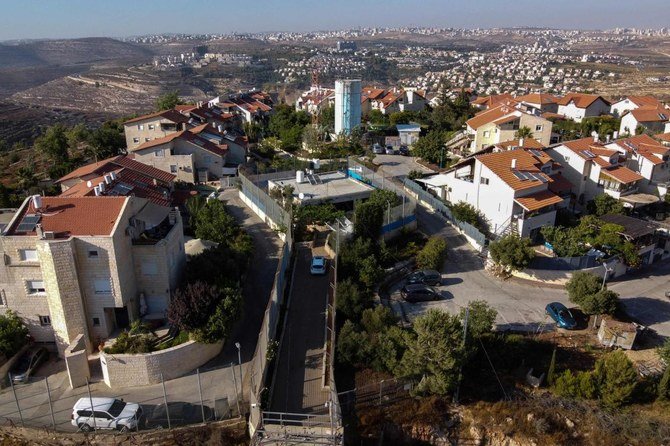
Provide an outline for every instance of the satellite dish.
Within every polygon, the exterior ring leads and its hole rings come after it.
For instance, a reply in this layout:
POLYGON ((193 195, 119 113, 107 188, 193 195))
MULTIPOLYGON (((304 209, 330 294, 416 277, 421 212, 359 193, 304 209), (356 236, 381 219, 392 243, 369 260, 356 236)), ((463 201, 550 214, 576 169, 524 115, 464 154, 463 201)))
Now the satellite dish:
POLYGON ((92 187, 92 183, 89 179, 86 184, 88 188, 91 188, 92 187))
POLYGON ((302 200, 306 197, 305 196, 304 193, 300 192, 302 193, 299 193, 299 199, 302 200))

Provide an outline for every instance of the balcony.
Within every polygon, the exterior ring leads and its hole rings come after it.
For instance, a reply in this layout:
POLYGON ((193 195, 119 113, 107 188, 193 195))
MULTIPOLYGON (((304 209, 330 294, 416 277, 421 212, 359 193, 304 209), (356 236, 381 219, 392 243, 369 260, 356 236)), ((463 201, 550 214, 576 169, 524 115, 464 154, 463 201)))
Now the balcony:
MULTIPOLYGON (((154 245, 167 238, 176 226, 178 226, 180 219, 179 213, 176 209, 172 209, 166 217, 157 225, 149 229, 143 230, 137 237, 133 237, 132 244, 135 245, 154 245)), ((137 222, 142 224, 145 222, 137 222)))

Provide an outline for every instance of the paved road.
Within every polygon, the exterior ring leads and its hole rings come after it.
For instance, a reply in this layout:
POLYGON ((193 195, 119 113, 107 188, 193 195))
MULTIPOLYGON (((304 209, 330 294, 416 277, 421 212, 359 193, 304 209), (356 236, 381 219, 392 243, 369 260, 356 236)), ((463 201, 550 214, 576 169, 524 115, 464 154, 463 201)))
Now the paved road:
MULTIPOLYGON (((286 328, 283 334, 271 405, 271 411, 295 413, 322 413, 326 410, 324 406, 329 394, 322 385, 325 319, 329 281, 328 276, 314 276, 310 274, 309 267, 313 253, 309 248, 299 247, 296 251, 297 258, 292 285, 286 328)), ((314 255, 325 255, 320 251, 315 249, 314 255)))
POLYGON ((409 157, 398 155, 383 155, 375 155, 373 162, 378 165, 382 166, 383 172, 390 177, 399 177, 406 176, 411 170, 418 170, 425 173, 435 173, 432 170, 422 165, 417 163, 415 157, 409 157))

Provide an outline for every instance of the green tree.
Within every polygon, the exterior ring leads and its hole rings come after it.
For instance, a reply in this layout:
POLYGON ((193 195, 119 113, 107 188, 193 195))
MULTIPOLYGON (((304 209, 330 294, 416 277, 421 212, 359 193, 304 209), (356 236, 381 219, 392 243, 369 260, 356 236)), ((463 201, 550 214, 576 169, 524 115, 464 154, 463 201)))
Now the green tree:
POLYGON ((381 112, 380 110, 374 109, 368 113, 367 118, 368 122, 372 124, 379 125, 387 125, 389 121, 389 117, 381 112))
POLYGON ((262 130, 261 126, 255 122, 248 122, 244 121, 243 128, 244 132, 247 137, 249 143, 257 143, 262 130))
POLYGON ((67 129, 61 124, 55 124, 55 125, 48 127, 44 133, 36 139, 34 144, 36 149, 47 157, 51 161, 56 164, 61 164, 67 162, 69 159, 67 129))
POLYGON ((363 285, 370 289, 383 278, 384 272, 377 259, 373 254, 363 259, 359 263, 359 279, 363 285))
POLYGON ((319 123, 326 131, 331 133, 334 132, 335 114, 335 110, 334 106, 324 107, 320 112, 319 117, 319 123))
POLYGON ((486 230, 487 226, 484 215, 472 205, 463 201, 459 201, 459 202, 450 206, 453 217, 462 222, 468 223, 480 230, 486 230))
POLYGON ((157 111, 172 109, 176 106, 183 103, 179 96, 179 92, 176 90, 168 92, 161 95, 157 98, 155 106, 157 111))
POLYGON ((415 117, 415 113, 410 111, 403 111, 401 112, 394 112, 389 115, 389 122, 391 126, 395 126, 399 124, 409 124, 415 117))
POLYGON ((349 278, 337 282, 337 308, 338 314, 346 319, 357 321, 360 320, 364 310, 371 307, 373 302, 371 294, 366 290, 362 290, 355 281, 349 278))
POLYGON ((518 129, 515 133, 515 138, 530 138, 534 135, 531 128, 527 126, 523 126, 518 129))
POLYGON ((417 264, 418 268, 437 270, 439 271, 442 267, 447 253, 447 245, 445 240, 441 237, 437 236, 433 236, 428 240, 426 244, 417 255, 417 264))
POLYGON ((234 217, 227 212, 223 203, 218 200, 209 200, 206 204, 195 216, 195 233, 196 237, 204 240, 208 240, 226 245, 236 237, 239 229, 234 217))
POLYGON ((321 135, 318 129, 312 125, 306 125, 303 131, 302 138, 303 145, 309 152, 314 153, 318 152, 322 149, 323 145, 321 139, 321 135))
POLYGON ((637 373, 632 363, 622 351, 614 351, 600 358, 596 363, 594 373, 594 377, 597 384, 600 399, 604 406, 610 409, 616 409, 630 402, 637 384, 637 373))
POLYGON ((437 164, 443 168, 448 161, 448 155, 444 154, 445 147, 444 145, 446 140, 442 131, 431 130, 426 135, 422 137, 413 145, 412 150, 414 155, 430 163, 437 164))
POLYGON ((556 378, 554 386, 554 392, 558 395, 567 398, 576 398, 579 392, 578 388, 579 388, 577 377, 573 374, 571 370, 567 370, 556 378))
MULTIPOLYGON (((469 312, 467 330, 468 336, 474 338, 479 338, 488 333, 492 332, 498 313, 486 301, 480 300, 476 300, 468 303, 469 312)), ((466 309, 462 308, 460 311, 460 319, 464 321, 466 309)))
POLYGON ((18 187, 23 190, 26 190, 38 183, 35 174, 33 166, 22 166, 17 171, 18 187))
POLYGON ((112 121, 106 121, 101 127, 90 132, 88 139, 88 146, 87 153, 97 161, 103 159, 118 155, 122 148, 126 146, 123 128, 118 122, 112 121))
POLYGON ((28 337, 29 331, 28 329, 22 320, 15 312, 8 310, 4 315, 0 315, 0 352, 7 358, 11 358, 14 354, 18 352, 20 348, 28 342, 28 337))
POLYGON ((350 320, 346 320, 337 338, 337 345, 338 361, 353 365, 357 365, 363 362, 370 352, 368 338, 367 334, 359 330, 354 322, 350 320))
POLYGON ((460 321, 457 317, 436 309, 431 309, 423 315, 415 319, 414 324, 415 338, 411 340, 404 354, 400 367, 400 373, 404 376, 420 380, 415 390, 420 394, 445 395, 452 391, 456 383, 459 368, 463 362, 462 337, 462 326, 460 321))
POLYGON ((68 143, 69 148, 74 150, 78 148, 79 144, 87 141, 90 132, 84 124, 80 123, 66 131, 66 136, 68 143))
POLYGON ((663 401, 670 400, 670 364, 665 369, 658 386, 658 398, 663 401))
POLYGON ((354 233, 355 237, 359 237, 376 240, 380 237, 383 221, 384 209, 377 204, 368 200, 358 204, 355 208, 354 233))
POLYGON ((670 338, 666 338, 664 342, 661 346, 657 348, 657 352, 660 358, 670 367, 670 338))
POLYGON ((616 311, 618 303, 618 295, 612 291, 603 288, 601 279, 597 275, 581 271, 574 273, 572 278, 566 283, 566 288, 570 301, 580 306, 583 311, 587 314, 612 314, 616 311))
POLYGON ((291 106, 284 104, 280 104, 274 108, 274 112, 270 118, 268 128, 271 135, 278 137, 282 143, 282 149, 289 151, 293 151, 298 149, 302 142, 302 135, 304 127, 310 123, 311 119, 309 115, 303 111, 297 111, 291 106))
POLYGON ((499 239, 491 243, 489 247, 489 251, 494 262, 508 269, 515 270, 521 270, 528 267, 531 261, 535 257, 535 253, 531 246, 530 239, 526 238, 522 238, 515 234, 510 234, 499 239))
POLYGON ((603 193, 595 197, 593 201, 589 202, 587 206, 589 213, 599 216, 610 214, 624 214, 625 210, 623 203, 609 195, 603 193))

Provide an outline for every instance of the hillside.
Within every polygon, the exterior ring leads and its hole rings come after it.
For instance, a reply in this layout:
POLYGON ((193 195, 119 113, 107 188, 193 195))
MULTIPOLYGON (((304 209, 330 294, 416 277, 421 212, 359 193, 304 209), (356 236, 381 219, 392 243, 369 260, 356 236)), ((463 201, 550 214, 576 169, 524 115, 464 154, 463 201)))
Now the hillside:
POLYGON ((120 60, 145 60, 151 57, 152 53, 149 49, 130 43, 123 42, 109 38, 83 38, 81 39, 53 40, 37 41, 12 45, 0 44, 0 65, 3 69, 33 67, 56 65, 63 66, 79 64, 88 64, 101 61, 120 60))

